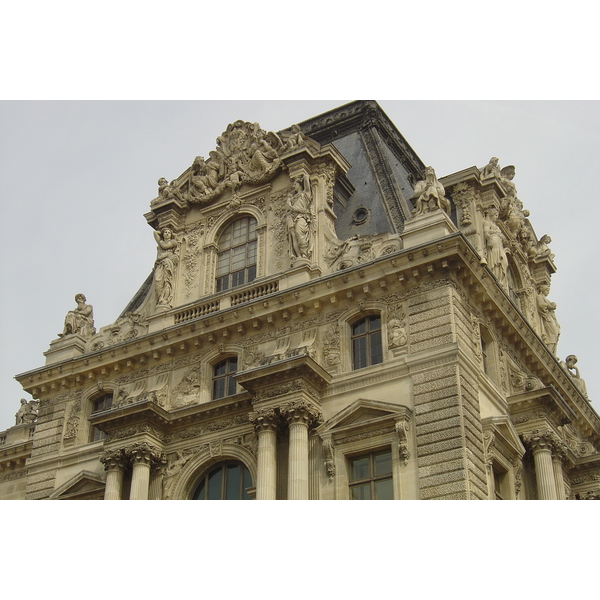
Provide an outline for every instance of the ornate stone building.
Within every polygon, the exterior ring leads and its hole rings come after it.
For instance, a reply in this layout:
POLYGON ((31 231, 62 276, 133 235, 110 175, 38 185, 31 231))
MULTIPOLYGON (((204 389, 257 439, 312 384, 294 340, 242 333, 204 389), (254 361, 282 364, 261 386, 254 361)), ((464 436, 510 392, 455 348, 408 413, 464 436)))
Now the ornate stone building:
POLYGON ((573 355, 562 361, 556 355, 559 327, 548 292, 555 267, 547 235, 537 236, 514 186, 514 166, 501 167, 495 157, 483 168, 472 167, 438 179, 433 168, 426 167, 376 103, 359 100, 277 133, 264 131, 257 123, 235 121, 175 181, 158 180, 158 193, 145 216, 158 244, 153 271, 115 323, 95 329, 92 307, 82 293, 66 317, 62 334, 49 345, 44 366, 16 377, 34 401, 22 401, 15 426, 0 435, 0 498, 46 499, 583 499, 600 497, 600 418, 590 404, 573 355))

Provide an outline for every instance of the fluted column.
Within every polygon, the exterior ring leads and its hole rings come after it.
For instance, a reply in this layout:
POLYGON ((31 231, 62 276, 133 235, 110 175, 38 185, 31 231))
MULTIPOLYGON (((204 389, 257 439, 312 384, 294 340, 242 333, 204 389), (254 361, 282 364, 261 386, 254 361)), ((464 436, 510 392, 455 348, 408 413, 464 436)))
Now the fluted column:
POLYGON ((99 459, 102 463, 106 471, 105 500, 122 500, 122 492, 124 473, 126 466, 127 460, 122 449, 103 452, 99 459))
POLYGON ((566 500, 566 493, 563 474, 563 461, 565 458, 565 453, 562 446, 556 446, 553 451, 552 456, 552 463, 553 467, 557 498, 559 500, 566 500))
POLYGON ((523 437, 524 441, 532 451, 535 465, 537 487, 538 491, 538 496, 540 500, 557 500, 557 491, 555 477, 552 462, 552 450, 554 443, 554 437, 550 431, 539 432, 536 431, 523 437))
POLYGON ((153 463, 160 459, 161 453, 154 447, 149 444, 145 443, 135 444, 131 447, 127 449, 127 453, 132 463, 132 478, 130 496, 130 500, 147 500, 149 497, 150 472, 153 463))
POLYGON ((309 467, 308 436, 309 426, 319 420, 320 414, 313 406, 303 401, 299 401, 286 404, 280 409, 289 424, 289 447, 288 470, 288 500, 308 500, 309 467))
POLYGON ((250 420, 254 423, 258 436, 257 465, 256 500, 276 500, 276 452, 278 417, 274 409, 258 410, 250 415, 250 420))

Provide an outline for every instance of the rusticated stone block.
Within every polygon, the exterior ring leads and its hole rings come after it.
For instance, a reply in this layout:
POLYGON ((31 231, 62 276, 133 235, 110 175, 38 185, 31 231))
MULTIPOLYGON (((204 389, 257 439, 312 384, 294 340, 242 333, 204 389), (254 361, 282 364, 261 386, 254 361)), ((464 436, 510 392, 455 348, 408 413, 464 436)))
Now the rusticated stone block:
POLYGON ((462 439, 459 437, 448 440, 422 445, 419 439, 417 439, 418 453, 419 457, 434 453, 440 453, 459 448, 462 448, 462 439))
POLYGON ((464 460, 464 450, 460 447, 455 449, 446 451, 442 454, 437 454, 419 455, 419 468, 434 465, 441 464, 446 465, 447 463, 451 463, 457 460, 464 460))

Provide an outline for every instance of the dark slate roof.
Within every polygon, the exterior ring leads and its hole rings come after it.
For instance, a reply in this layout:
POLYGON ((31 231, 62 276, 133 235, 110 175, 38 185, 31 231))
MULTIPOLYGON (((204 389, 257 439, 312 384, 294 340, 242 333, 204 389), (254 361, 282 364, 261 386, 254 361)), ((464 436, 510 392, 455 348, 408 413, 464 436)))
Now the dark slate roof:
POLYGON ((337 148, 351 165, 346 182, 340 178, 334 198, 334 209, 336 216, 336 235, 342 240, 357 234, 365 235, 388 232, 402 233, 405 221, 409 218, 412 208, 410 200, 416 182, 423 179, 425 166, 376 101, 355 101, 312 118, 298 124, 304 133, 323 145, 331 143, 337 148))

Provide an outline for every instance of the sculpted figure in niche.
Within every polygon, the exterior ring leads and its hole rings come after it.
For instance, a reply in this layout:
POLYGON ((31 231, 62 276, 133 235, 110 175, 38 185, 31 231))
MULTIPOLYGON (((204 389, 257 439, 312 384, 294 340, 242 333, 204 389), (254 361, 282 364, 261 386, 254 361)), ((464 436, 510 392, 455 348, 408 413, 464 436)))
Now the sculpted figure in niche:
POLYGON ((570 355, 566 357, 565 362, 561 362, 561 364, 573 379, 573 382, 580 391, 585 398, 589 400, 589 399, 585 382, 580 376, 579 370, 576 366, 578 359, 576 355, 570 355))
POLYGON ((489 162, 481 171, 482 179, 485 179, 495 177, 501 177, 500 167, 498 163, 499 159, 496 157, 492 157, 489 162))
POLYGON ((539 287, 539 291, 537 295, 537 304, 538 312, 541 318, 542 329, 541 336, 550 351, 555 355, 560 332, 560 328, 555 314, 556 304, 547 299, 550 289, 550 285, 544 284, 539 287))
POLYGON ((68 335, 76 334, 86 339, 91 338, 96 332, 93 319, 93 306, 86 304, 86 298, 84 294, 78 294, 74 297, 77 304, 76 309, 68 312, 65 319, 63 332, 58 334, 59 338, 68 335))
POLYGON ((486 260, 490 269, 498 281, 503 287, 507 287, 508 279, 507 281, 508 266, 507 251, 505 247, 508 243, 504 235, 497 224, 498 216, 498 210, 492 207, 487 211, 483 226, 485 242, 486 260))
POLYGON ((443 186, 438 180, 432 167, 427 167, 425 171, 425 180, 418 182, 415 187, 413 197, 416 198, 416 206, 411 215, 418 216, 440 209, 449 214, 450 212, 450 201, 444 196, 445 190, 443 186))
POLYGON ((293 183, 293 190, 289 195, 286 203, 287 211, 287 215, 286 219, 290 245, 291 256, 299 258, 311 258, 312 252, 312 191, 309 176, 304 173, 303 177, 298 177, 293 183))
POLYGON ((35 421, 38 415, 37 411, 38 403, 37 401, 32 400, 28 402, 26 399, 20 399, 20 407, 15 416, 16 418, 16 425, 26 424, 31 423, 35 421))
POLYGON ((170 228, 164 227, 161 232, 155 231, 154 236, 157 243, 157 257, 154 268, 154 277, 157 305, 162 306, 171 306, 173 301, 174 291, 174 280, 175 270, 178 262, 177 247, 177 242, 174 238, 173 232, 170 228))

